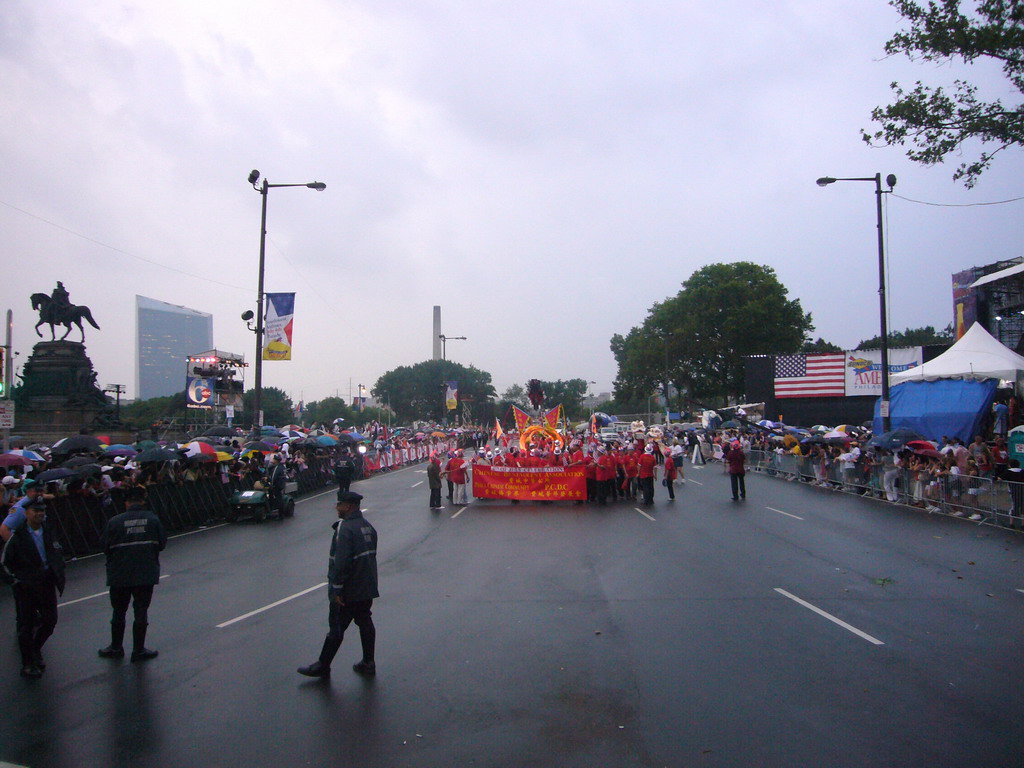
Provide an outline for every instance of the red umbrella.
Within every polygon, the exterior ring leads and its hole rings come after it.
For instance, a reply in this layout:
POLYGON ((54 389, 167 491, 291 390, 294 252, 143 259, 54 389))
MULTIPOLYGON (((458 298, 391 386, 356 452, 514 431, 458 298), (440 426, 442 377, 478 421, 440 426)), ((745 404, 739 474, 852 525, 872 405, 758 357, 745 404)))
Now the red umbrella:
POLYGON ((932 450, 936 449, 935 443, 925 440, 910 440, 905 445, 913 450, 919 449, 924 450, 932 450))
POLYGON ((217 451, 213 446, 208 443, 199 441, 194 441, 185 445, 183 449, 187 457, 193 457, 199 455, 206 455, 211 457, 215 460, 217 451))
POLYGON ((23 456, 10 454, 0 454, 0 467, 29 466, 32 462, 23 456))
POLYGON ((916 455, 924 456, 930 458, 940 459, 943 458, 943 454, 934 448, 918 448, 913 451, 916 455))

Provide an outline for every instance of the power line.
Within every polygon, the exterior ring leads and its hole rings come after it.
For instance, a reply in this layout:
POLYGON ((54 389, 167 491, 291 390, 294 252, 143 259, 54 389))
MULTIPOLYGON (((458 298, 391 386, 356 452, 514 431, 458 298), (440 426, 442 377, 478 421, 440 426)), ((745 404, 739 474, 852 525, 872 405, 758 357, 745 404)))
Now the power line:
POLYGON ((251 293, 251 289, 219 281, 205 276, 192 273, 152 260, 124 250, 75 231, 4 201, 0 199, 0 204, 88 242, 129 257, 176 273, 237 290, 251 293))
POLYGON ((998 201, 974 203, 962 204, 952 204, 940 203, 916 200, 904 197, 900 195, 890 192, 891 195, 905 201, 913 203, 937 207, 972 207, 983 206, 1000 205, 1024 200, 1024 197, 1019 197, 1006 200, 998 201))

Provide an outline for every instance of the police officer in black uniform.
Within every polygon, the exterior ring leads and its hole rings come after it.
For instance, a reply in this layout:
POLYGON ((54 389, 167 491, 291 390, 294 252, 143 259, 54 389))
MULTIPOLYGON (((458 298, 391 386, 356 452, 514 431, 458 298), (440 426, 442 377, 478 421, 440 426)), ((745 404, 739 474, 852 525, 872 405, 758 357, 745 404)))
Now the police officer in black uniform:
POLYGON ((338 485, 339 494, 348 492, 355 473, 355 464, 351 455, 348 447, 342 447, 339 452, 334 464, 334 472, 338 485))
POLYGON ((353 620, 359 629, 363 659, 352 667, 357 673, 368 676, 375 675, 375 630, 371 610, 373 599, 379 596, 377 578, 377 532, 363 516, 359 506, 362 496, 350 491, 338 491, 336 508, 339 519, 333 526, 335 530, 331 545, 328 573, 329 601, 329 630, 318 660, 297 670, 300 674, 312 677, 329 677, 331 663, 342 643, 344 632, 353 620))
POLYGON ((15 530, 3 550, 2 563, 7 578, 12 580, 15 603, 17 636, 22 660, 21 676, 31 678, 40 678, 46 666, 40 650, 52 633, 58 620, 57 593, 63 593, 65 582, 63 553, 49 526, 45 525, 46 505, 42 498, 36 498, 25 506, 26 523, 15 530))
POLYGON ((128 488, 126 497, 127 507, 125 512, 115 516, 109 520, 101 537, 101 546, 106 555, 107 582, 113 613, 111 621, 111 644, 98 651, 99 656, 106 658, 124 658, 123 642, 128 606, 132 603, 134 613, 132 662, 145 661, 157 657, 158 651, 145 648, 148 623, 148 612, 154 589, 160 578, 159 552, 165 548, 167 539, 163 525, 157 516, 147 508, 145 489, 139 485, 128 488))

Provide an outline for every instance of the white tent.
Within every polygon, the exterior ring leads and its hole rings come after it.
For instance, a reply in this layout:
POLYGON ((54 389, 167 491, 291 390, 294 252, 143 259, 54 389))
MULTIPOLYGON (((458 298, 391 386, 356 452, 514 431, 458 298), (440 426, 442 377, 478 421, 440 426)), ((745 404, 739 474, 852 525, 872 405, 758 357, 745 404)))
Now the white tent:
POLYGON ((1016 381, 1024 371, 1024 357, 1015 353, 992 336, 976 321, 962 337, 948 350, 931 361, 891 376, 889 383, 893 386, 910 381, 933 381, 939 379, 995 379, 1016 381))

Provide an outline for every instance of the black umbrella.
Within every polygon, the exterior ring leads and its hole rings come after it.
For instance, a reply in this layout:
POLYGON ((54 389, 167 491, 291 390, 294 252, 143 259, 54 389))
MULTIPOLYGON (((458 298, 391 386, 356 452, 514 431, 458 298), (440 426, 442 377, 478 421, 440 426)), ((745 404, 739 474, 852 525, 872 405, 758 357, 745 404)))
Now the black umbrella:
POLYGON ((102 468, 97 464, 92 463, 80 465, 74 468, 75 473, 80 477, 97 476, 102 475, 102 468))
POLYGON ((138 463, 146 463, 177 460, 182 457, 177 453, 164 448, 157 447, 148 449, 140 453, 135 457, 134 461, 138 463))
POLYGON ((235 429, 227 426, 214 426, 207 429, 204 433, 205 436, 216 437, 236 437, 237 433, 235 429))
POLYGON ((32 478, 38 482, 43 483, 77 476, 76 470, 60 467, 53 469, 47 470, 32 478))
POLYGON ((906 428, 900 428, 874 437, 866 443, 870 446, 876 446, 887 450, 894 451, 900 450, 909 442, 915 440, 924 440, 925 438, 914 430, 906 428))
POLYGON ((54 453, 66 454, 75 451, 99 451, 102 444, 99 439, 91 435, 74 435, 57 442, 51 450, 54 453))
POLYGON ((278 446, 261 441, 253 441, 245 444, 242 448, 243 452, 252 450, 264 452, 274 452, 278 450, 278 446))
POLYGON ((330 435, 340 443, 355 444, 362 441, 351 434, 347 433, 342 433, 335 435, 330 435))
POLYGON ((95 465, 95 459, 91 457, 81 456, 76 456, 62 463, 60 466, 64 468, 73 469, 86 465, 95 465))

